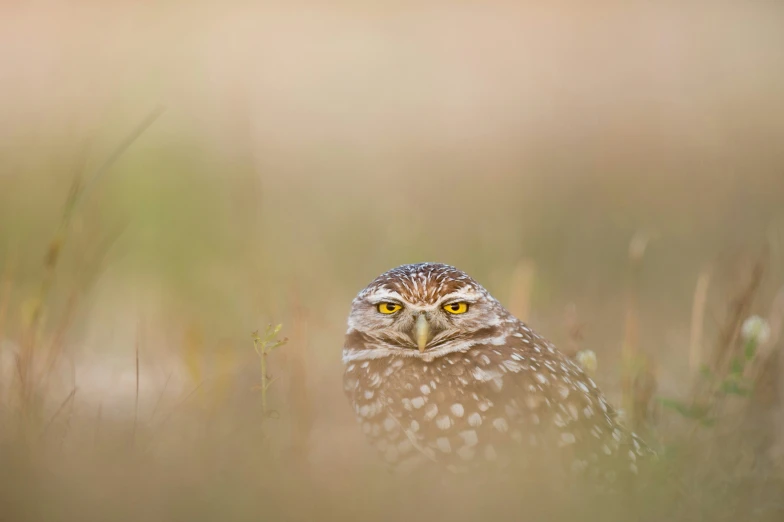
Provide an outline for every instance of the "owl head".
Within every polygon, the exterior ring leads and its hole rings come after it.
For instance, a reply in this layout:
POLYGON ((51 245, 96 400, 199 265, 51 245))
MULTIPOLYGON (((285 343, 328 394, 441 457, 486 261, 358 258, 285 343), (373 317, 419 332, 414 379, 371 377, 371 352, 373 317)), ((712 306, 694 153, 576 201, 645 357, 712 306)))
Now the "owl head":
POLYGON ((504 344, 502 323, 515 321, 501 305, 480 285, 465 273, 451 266, 437 263, 420 263, 400 266, 379 276, 357 295, 352 304, 344 348, 344 360, 373 359, 392 356, 414 357, 429 360, 457 351, 464 351, 477 344, 504 344))

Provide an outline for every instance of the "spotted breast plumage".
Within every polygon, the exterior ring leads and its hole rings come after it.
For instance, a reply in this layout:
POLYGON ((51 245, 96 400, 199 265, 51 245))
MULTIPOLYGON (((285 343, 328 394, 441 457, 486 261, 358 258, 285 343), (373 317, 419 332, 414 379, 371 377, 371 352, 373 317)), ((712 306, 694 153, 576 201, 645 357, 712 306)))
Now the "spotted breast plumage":
POLYGON ((619 423, 614 410, 591 378, 553 345, 507 311, 489 292, 462 271, 444 264, 424 263, 400 266, 381 275, 357 295, 352 304, 343 353, 345 367, 344 388, 363 430, 387 462, 399 469, 412 468, 431 462, 458 473, 481 465, 506 467, 517 461, 529 462, 543 455, 561 457, 566 471, 613 478, 620 472, 637 473, 640 461, 653 454, 645 443, 619 423))

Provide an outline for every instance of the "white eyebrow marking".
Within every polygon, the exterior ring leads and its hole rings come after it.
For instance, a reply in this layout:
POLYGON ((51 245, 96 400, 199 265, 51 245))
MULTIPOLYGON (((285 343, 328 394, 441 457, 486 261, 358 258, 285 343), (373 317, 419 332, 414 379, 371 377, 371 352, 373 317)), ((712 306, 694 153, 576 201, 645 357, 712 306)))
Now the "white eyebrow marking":
POLYGON ((403 305, 409 310, 416 312, 439 310, 447 301, 460 302, 465 302, 469 304, 473 304, 480 300, 480 295, 469 294, 458 292, 454 292, 440 298, 434 304, 419 304, 413 303, 406 299, 397 292, 382 289, 372 294, 367 297, 367 301, 374 305, 391 300, 396 301, 403 305))
POLYGON ((397 292, 391 291, 384 289, 380 289, 367 297, 367 301, 373 304, 378 304, 387 300, 392 299, 405 303, 407 301, 397 292))
POLYGON ((454 299, 470 303, 474 303, 479 300, 480 296, 472 292, 468 293, 463 291, 456 291, 441 297, 437 303, 438 304, 454 299))

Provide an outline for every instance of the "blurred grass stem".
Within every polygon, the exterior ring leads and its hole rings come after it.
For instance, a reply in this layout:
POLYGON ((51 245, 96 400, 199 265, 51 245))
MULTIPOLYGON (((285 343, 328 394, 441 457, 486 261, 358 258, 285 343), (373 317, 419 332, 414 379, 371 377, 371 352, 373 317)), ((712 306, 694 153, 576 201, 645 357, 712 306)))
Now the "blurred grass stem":
POLYGON ((258 330, 252 334, 254 349, 260 359, 261 382, 259 387, 262 395, 262 413, 264 418, 269 417, 269 413, 267 402, 268 397, 267 392, 270 387, 278 378, 270 379, 268 375, 267 364, 267 357, 274 349, 280 347, 289 340, 285 338, 278 340, 276 338, 282 327, 279 323, 277 326, 268 325, 265 332, 264 337, 260 337, 258 330))
POLYGON ((703 335, 705 308, 706 304, 711 275, 709 269, 703 269, 698 276, 694 293, 691 320, 689 352, 689 367, 692 375, 697 375, 703 360, 702 351, 703 335))

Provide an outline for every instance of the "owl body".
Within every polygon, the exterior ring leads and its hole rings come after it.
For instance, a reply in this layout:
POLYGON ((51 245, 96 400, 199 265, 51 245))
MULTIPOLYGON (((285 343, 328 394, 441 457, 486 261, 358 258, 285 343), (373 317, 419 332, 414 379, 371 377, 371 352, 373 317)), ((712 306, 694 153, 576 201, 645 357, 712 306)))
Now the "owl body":
POLYGON ((488 292, 466 274, 448 265, 425 263, 400 267, 380 276, 354 299, 344 350, 344 388, 362 429, 385 461, 398 469, 412 469, 432 464, 453 471, 541 465, 593 476, 615 476, 619 461, 624 472, 637 473, 638 460, 650 454, 648 446, 618 423, 614 411, 591 378, 546 340, 506 311, 488 292))

